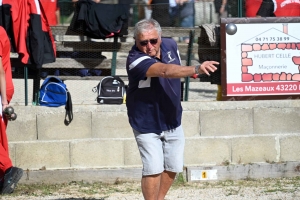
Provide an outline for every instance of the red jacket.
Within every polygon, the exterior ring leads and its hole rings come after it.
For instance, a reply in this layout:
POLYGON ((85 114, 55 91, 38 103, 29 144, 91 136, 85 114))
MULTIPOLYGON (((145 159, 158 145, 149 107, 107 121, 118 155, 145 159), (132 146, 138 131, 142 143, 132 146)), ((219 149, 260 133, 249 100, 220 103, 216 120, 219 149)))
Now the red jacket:
POLYGON ((40 1, 32 0, 3 0, 3 4, 7 4, 11 5, 12 25, 13 29, 14 45, 21 61, 24 64, 29 64, 33 65, 37 68, 41 68, 43 64, 55 62, 56 50, 54 41, 50 27, 46 22, 44 13, 41 9, 40 1))
POLYGON ((276 8, 274 12, 275 16, 280 17, 298 16, 300 16, 300 2, 296 2, 291 0, 276 0, 274 4, 275 8, 276 8))
POLYGON ((246 17, 256 17, 257 12, 259 9, 263 0, 246 0, 245 5, 246 17))
POLYGON ((58 1, 59 0, 40 0, 42 6, 45 13, 47 17, 48 23, 51 26, 55 26, 59 24, 58 20, 56 16, 56 12, 59 10, 58 1))

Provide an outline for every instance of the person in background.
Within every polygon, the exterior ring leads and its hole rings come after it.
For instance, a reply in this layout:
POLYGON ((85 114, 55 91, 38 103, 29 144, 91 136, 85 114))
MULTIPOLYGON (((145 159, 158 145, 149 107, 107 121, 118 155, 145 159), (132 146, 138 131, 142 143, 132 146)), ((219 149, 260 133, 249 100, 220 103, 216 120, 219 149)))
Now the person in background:
POLYGON ((55 26, 60 24, 60 11, 58 3, 58 0, 40 0, 42 7, 44 11, 49 25, 51 26, 55 26))
POLYGON ((170 8, 169 6, 170 22, 170 26, 173 27, 177 27, 178 25, 179 8, 179 7, 176 1, 177 0, 169 0, 169 4, 170 8))
POLYGON ((12 73, 10 59, 10 51, 11 47, 9 39, 5 30, 1 25, 0 27, 0 84, 1 110, 2 112, 0 122, 0 188, 1 194, 9 194, 13 192, 17 184, 21 178, 23 174, 23 170, 17 167, 14 167, 11 160, 9 156, 9 150, 7 137, 6 130, 8 120, 3 113, 4 109, 8 107, 14 93, 14 87, 12 79, 12 73))
POLYGON ((149 4, 149 0, 143 0, 144 5, 145 3, 144 10, 145 18, 148 19, 150 19, 152 14, 151 6, 149 4))
MULTIPOLYGON (((177 4, 179 5, 180 19, 180 26, 183 27, 194 27, 194 0, 176 0, 177 4)), ((189 43, 189 37, 183 37, 183 41, 186 43, 189 43)))
POLYGON ((128 118, 134 134, 140 154, 143 165, 141 185, 143 195, 146 200, 163 200, 167 193, 175 178, 176 174, 183 171, 183 165, 184 145, 185 141, 183 129, 181 123, 182 114, 181 97, 181 82, 180 78, 193 76, 195 74, 208 74, 216 70, 219 63, 214 61, 207 61, 195 66, 181 66, 181 60, 175 39, 169 38, 163 38, 160 24, 155 19, 144 19, 136 23, 134 30, 134 36, 135 44, 129 52, 127 57, 126 68, 129 82, 127 92, 126 102, 128 118))
POLYGON ((226 18, 228 16, 227 7, 227 0, 214 0, 215 10, 218 15, 218 18, 226 18))

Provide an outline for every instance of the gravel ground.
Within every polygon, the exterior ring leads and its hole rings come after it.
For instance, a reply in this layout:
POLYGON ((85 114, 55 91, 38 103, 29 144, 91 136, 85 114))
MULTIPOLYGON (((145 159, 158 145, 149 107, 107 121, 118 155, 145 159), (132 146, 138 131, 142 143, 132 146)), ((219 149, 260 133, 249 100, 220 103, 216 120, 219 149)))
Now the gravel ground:
MULTIPOLYGON (((251 199, 260 200, 289 200, 287 199, 295 200, 300 199, 300 177, 293 178, 267 179, 256 179, 231 181, 203 182, 195 182, 191 183, 181 182, 175 182, 164 200, 211 200, 209 199, 224 200, 230 199, 239 200, 247 200, 251 199)), ((143 199, 140 188, 140 183, 136 182, 126 183, 117 183, 113 184, 95 183, 91 184, 79 182, 74 182, 74 183, 55 185, 47 185, 43 184, 35 185, 19 185, 13 194, 10 195, 0 196, 0 199, 11 200, 38 200, 42 199, 49 200, 83 200, 87 199, 100 200, 141 200, 143 199)))

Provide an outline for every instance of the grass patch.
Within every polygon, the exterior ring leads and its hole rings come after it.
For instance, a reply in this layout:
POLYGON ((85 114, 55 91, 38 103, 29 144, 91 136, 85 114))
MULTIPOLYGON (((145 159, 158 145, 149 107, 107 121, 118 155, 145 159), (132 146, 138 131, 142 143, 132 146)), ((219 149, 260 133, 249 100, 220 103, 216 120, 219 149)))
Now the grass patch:
POLYGON ((186 182, 185 178, 184 177, 183 173, 179 173, 176 177, 172 186, 183 186, 186 182))

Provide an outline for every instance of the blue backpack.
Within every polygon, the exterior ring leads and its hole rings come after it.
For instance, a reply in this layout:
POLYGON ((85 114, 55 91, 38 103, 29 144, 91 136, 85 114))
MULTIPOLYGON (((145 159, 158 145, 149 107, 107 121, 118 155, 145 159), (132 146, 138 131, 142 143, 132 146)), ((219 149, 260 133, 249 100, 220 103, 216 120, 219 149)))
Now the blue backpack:
POLYGON ((40 106, 57 107, 65 105, 66 113, 65 120, 65 124, 68 125, 73 120, 72 103, 71 96, 64 82, 60 79, 56 77, 49 77, 47 78, 46 78, 41 86, 39 93, 39 102, 40 106), (67 121, 67 115, 69 119, 67 121))

